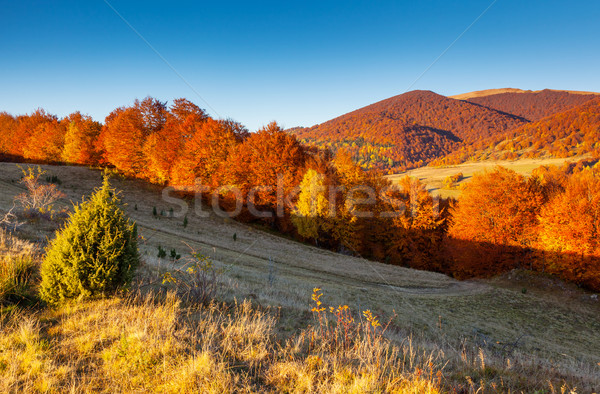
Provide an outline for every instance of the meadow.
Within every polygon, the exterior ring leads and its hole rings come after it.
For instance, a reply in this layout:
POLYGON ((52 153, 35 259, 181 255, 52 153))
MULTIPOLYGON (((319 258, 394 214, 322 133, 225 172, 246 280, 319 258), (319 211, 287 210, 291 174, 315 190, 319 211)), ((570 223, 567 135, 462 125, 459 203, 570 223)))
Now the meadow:
POLYGON ((532 171, 541 166, 547 166, 554 165, 559 167, 566 162, 577 162, 578 160, 587 158, 587 156, 578 156, 568 158, 536 158, 513 160, 467 162, 462 164, 441 166, 428 166, 422 167, 397 174, 385 176, 386 178, 395 183, 406 176, 415 177, 422 181, 426 186, 427 190, 433 195, 443 198, 458 198, 461 192, 460 187, 468 182, 474 173, 492 169, 497 166, 501 166, 514 171, 519 174, 526 176, 531 175, 532 171), (456 188, 450 189, 444 187, 444 180, 448 177, 459 173, 463 173, 463 179, 457 183, 456 188))

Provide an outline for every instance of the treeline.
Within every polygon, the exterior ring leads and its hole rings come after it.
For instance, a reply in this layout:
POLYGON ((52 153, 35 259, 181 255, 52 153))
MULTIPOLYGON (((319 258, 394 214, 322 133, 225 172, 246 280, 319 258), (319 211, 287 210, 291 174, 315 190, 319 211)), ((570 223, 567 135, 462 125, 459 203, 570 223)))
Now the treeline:
POLYGON ((260 223, 308 242, 343 253, 358 255, 388 263, 447 273, 461 278, 491 275, 517 267, 547 271, 591 288, 600 289, 598 276, 600 253, 596 240, 600 201, 597 197, 598 171, 589 168, 591 163, 580 163, 578 167, 539 169, 530 179, 502 169, 475 177, 463 192, 460 203, 434 199, 417 179, 405 177, 396 187, 376 172, 365 172, 346 152, 308 147, 273 122, 253 134, 236 121, 211 119, 200 107, 184 99, 174 100, 171 106, 152 98, 147 98, 130 106, 117 108, 100 124, 77 112, 60 120, 40 110, 25 116, 0 115, 0 152, 34 161, 57 162, 114 167, 123 174, 193 192, 200 190, 223 210, 233 212, 241 205, 236 218, 243 221, 260 223))
POLYGON ((307 147, 273 122, 253 134, 240 124, 231 120, 217 120, 210 117, 199 107, 184 99, 176 99, 169 107, 163 102, 149 97, 130 106, 117 108, 107 116, 103 126, 76 112, 60 120, 39 109, 30 115, 14 116, 2 113, 0 152, 34 161, 106 166, 113 167, 123 174, 163 185, 173 185, 190 192, 200 187, 204 195, 216 195, 222 209, 233 211, 240 200, 243 208, 236 217, 241 220, 259 222, 285 233, 293 234, 328 248, 392 263, 409 264, 413 261, 423 261, 434 248, 429 245, 439 242, 441 220, 437 219, 433 200, 418 181, 408 181, 401 191, 393 191, 389 182, 377 174, 365 172, 341 151, 335 157, 327 150, 307 147), (301 184, 306 176, 314 173, 324 177, 328 203, 327 220, 318 226, 317 236, 303 230, 299 216, 305 215, 310 219, 319 220, 317 215, 296 210, 285 201, 307 196, 301 184), (390 213, 402 213, 400 217, 392 218, 390 213), (412 211, 420 213, 415 220, 412 211))
POLYGON ((567 163, 560 168, 555 166, 541 166, 534 171, 531 177, 527 178, 505 168, 498 167, 492 171, 476 174, 464 190, 458 203, 454 204, 450 210, 451 218, 447 236, 446 250, 451 257, 454 274, 463 277, 497 274, 518 267, 550 273, 597 291, 600 290, 600 167, 597 159, 575 163, 567 163))

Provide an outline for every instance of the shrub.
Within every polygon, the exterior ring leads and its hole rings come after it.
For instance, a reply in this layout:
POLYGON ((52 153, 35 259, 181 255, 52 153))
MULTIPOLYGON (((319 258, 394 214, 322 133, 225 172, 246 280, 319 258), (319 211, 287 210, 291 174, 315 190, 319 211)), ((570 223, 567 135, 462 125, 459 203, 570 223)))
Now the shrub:
POLYGON ((181 257, 181 255, 177 253, 175 249, 173 247, 170 251, 170 256, 172 260, 179 260, 181 257))
POLYGON ((59 199, 65 196, 57 187, 56 184, 42 185, 39 178, 46 173, 39 167, 35 170, 30 167, 26 169, 21 169, 23 173, 23 177, 20 183, 24 185, 28 192, 17 195, 15 199, 22 207, 25 211, 37 214, 53 213, 53 207, 55 202, 59 199))
POLYGON ((207 305, 215 298, 219 289, 219 280, 223 271, 215 267, 211 259, 201 253, 192 250, 191 255, 181 268, 176 269, 172 272, 166 272, 163 277, 163 284, 173 283, 179 297, 187 302, 207 305))
POLYGON ((58 304, 68 299, 89 297, 108 294, 129 283, 140 259, 137 247, 137 227, 128 220, 121 207, 119 195, 109 184, 107 175, 105 176, 103 184, 88 200, 75 207, 75 211, 70 216, 67 223, 50 244, 41 267, 42 280, 40 290, 41 298, 51 304, 58 304))
POLYGON ((444 179, 443 186, 444 189, 448 189, 450 190, 455 189, 458 187, 458 183, 462 180, 464 179, 463 173, 459 171, 459 173, 449 176, 444 179))
POLYGON ((167 256, 166 251, 160 244, 158 247, 158 252, 157 257, 159 258, 163 258, 167 256))
POLYGON ((58 184, 58 185, 62 184, 62 182, 58 177, 57 175, 50 175, 46 176, 46 182, 49 183, 58 184))

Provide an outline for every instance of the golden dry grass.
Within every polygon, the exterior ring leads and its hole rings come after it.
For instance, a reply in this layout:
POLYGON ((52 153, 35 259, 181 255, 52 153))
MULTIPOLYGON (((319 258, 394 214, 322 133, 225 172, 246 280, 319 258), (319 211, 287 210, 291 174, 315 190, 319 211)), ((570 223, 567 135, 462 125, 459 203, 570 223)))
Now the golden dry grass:
MULTIPOLYGON (((535 93, 542 92, 539 90, 535 91, 529 90, 525 90, 514 88, 500 88, 498 89, 489 89, 459 94, 447 97, 462 100, 467 100, 471 98, 482 97, 496 94, 507 93, 535 93)), ((548 89, 552 91, 556 91, 565 92, 573 94, 594 95, 598 95, 600 93, 585 91, 578 91, 562 90, 548 89)))
MULTIPOLYGON (((127 331, 122 346, 132 346, 134 364, 155 366, 157 360, 171 360, 180 370, 175 387, 201 384, 194 380, 199 367, 209 377, 213 373, 228 386, 217 388, 226 392, 251 387, 246 391, 302 391, 302 387, 330 391, 377 386, 382 392, 402 385, 402 379, 412 385, 436 383, 435 378, 419 383, 412 380, 425 377, 432 359, 435 372, 443 370, 442 390, 475 391, 483 386, 486 392, 549 390, 549 382, 558 390, 564 382, 582 392, 590 392, 600 387, 600 305, 589 294, 569 285, 535 275, 508 275, 494 280, 459 282, 443 275, 380 264, 338 254, 297 243, 215 215, 205 218, 188 213, 189 225, 184 229, 181 217, 152 217, 152 207, 168 212, 170 205, 161 199, 160 189, 135 180, 115 179, 113 183, 122 190, 128 213, 137 221, 144 241, 140 246, 145 262, 137 283, 147 290, 160 288, 160 275, 174 268, 172 261, 156 258, 157 247, 174 248, 187 257, 188 245, 212 258, 216 267, 224 270, 218 298, 230 305, 211 314, 205 309, 199 314, 179 304, 175 328, 154 328, 143 340, 157 339, 153 346, 138 341, 135 331, 127 331), (310 295, 314 285, 324 288, 326 304, 334 306, 348 304, 354 312, 369 309, 379 316, 396 315, 385 336, 401 358, 410 353, 420 355, 412 366, 404 362, 395 364, 393 370, 361 366, 363 352, 342 360, 328 353, 308 352, 306 343, 313 321, 310 315, 310 295), (193 359, 177 359, 166 346, 172 346, 186 354, 192 351, 188 344, 164 343, 172 332, 176 338, 191 338, 199 332, 212 332, 212 338, 222 338, 223 314, 234 314, 235 300, 252 299, 252 311, 272 310, 261 321, 273 331, 267 339, 245 331, 239 346, 250 342, 252 350, 245 353, 240 347, 228 347, 219 339, 212 342, 212 353, 196 353, 193 359), (147 348, 150 359, 135 353, 147 348), (198 329, 204 324, 214 328, 198 329)), ((148 388, 139 382, 117 382, 119 375, 110 376, 100 368, 105 363, 118 363, 121 335, 101 322, 110 320, 127 322, 126 326, 139 327, 144 319, 127 320, 143 300, 118 299, 98 301, 35 317, 24 330, 38 336, 27 351, 40 354, 33 358, 41 373, 11 385, 33 389, 38 380, 49 387, 56 381, 69 387, 97 387, 101 391, 107 382, 114 382, 117 391, 148 388), (62 341, 63 321, 74 321, 78 316, 99 326, 90 332, 74 331, 69 334, 82 354, 102 348, 105 356, 85 356, 81 364, 64 364, 56 348, 46 352, 46 343, 57 347, 62 341), (86 350, 85 345, 103 336, 110 339, 86 350), (112 311, 102 315, 96 306, 112 311), (96 373, 84 374, 87 368, 95 368, 96 373)), ((61 190, 69 196, 62 203, 67 206, 100 185, 101 172, 79 167, 43 166, 62 180, 61 190)), ((15 181, 21 172, 12 164, 0 162, 0 209, 7 209, 21 189, 15 181)), ((37 223, 25 224, 18 235, 37 242, 52 236, 56 223, 37 223)), ((13 322, 3 325, 3 338, 14 338, 21 326, 13 322)), ((167 379, 176 379, 164 369, 165 376, 153 381, 156 386, 170 391, 167 379)), ((10 358, 18 359, 17 352, 28 349, 22 340, 10 358)), ((133 372, 148 376, 145 367, 133 372)))
POLYGON ((10 301, 17 301, 30 295, 30 284, 35 278, 35 267, 39 252, 38 248, 32 243, 13 236, 9 232, 0 227, 0 309, 3 303, 10 301))
POLYGON ((360 337, 351 349, 334 351, 326 346, 305 350, 305 338, 312 336, 308 329, 280 346, 274 334, 276 319, 267 312, 258 310, 247 301, 229 306, 213 304, 205 308, 184 307, 171 293, 164 297, 153 296, 106 299, 65 306, 56 311, 46 311, 39 314, 14 316, 0 326, 0 391, 5 392, 191 392, 214 393, 243 392, 353 392, 438 393, 440 381, 432 367, 416 363, 416 358, 397 348, 381 337, 370 340, 360 337), (405 365, 404 360, 411 356, 413 365, 405 365))

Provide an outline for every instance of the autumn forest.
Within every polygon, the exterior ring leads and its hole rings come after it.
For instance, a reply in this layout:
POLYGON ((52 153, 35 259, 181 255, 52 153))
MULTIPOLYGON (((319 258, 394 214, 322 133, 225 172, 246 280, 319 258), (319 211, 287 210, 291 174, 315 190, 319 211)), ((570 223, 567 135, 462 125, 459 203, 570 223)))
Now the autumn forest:
POLYGON ((593 290, 600 290, 600 244, 597 237, 600 226, 600 170, 597 161, 600 120, 600 98, 560 93, 546 92, 457 101, 431 92, 416 91, 388 99, 311 128, 285 130, 273 122, 253 133, 234 120, 210 118, 205 111, 186 99, 175 99, 170 105, 150 97, 113 110, 102 124, 77 111, 61 119, 40 109, 28 115, 0 114, 0 152, 3 160, 108 167, 124 175, 175 188, 187 199, 201 186, 204 198, 216 200, 223 211, 233 212, 239 201, 242 205, 235 219, 269 228, 320 247, 396 265, 441 272, 461 279, 495 275, 518 267, 549 273, 593 290), (529 178, 501 167, 475 175, 463 189, 459 201, 433 198, 419 179, 406 177, 394 186, 383 174, 429 164, 442 165, 474 160, 509 159, 545 157, 585 157, 577 162, 537 168, 529 178), (290 201, 282 205, 279 195, 284 194, 290 201))

